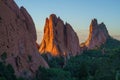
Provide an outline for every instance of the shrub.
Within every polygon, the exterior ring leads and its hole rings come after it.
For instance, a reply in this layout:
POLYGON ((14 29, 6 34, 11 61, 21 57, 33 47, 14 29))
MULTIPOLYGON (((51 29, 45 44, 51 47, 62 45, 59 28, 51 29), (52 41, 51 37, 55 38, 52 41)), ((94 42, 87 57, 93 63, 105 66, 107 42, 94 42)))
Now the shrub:
POLYGON ((32 62, 32 56, 30 55, 28 55, 28 62, 32 62))
POLYGON ((61 57, 53 57, 50 55, 49 54, 50 59, 49 60, 47 55, 50 53, 45 53, 47 54, 42 54, 42 57, 47 61, 48 65, 52 68, 63 68, 64 63, 64 59, 61 55, 61 57))
POLYGON ((5 52, 1 55, 1 59, 4 61, 5 61, 7 57, 7 53, 5 52))
POLYGON ((16 80, 16 76, 14 74, 14 70, 12 66, 10 64, 6 65, 4 63, 0 62, 0 76, 5 78, 7 80, 16 80))
POLYGON ((72 78, 69 72, 67 71, 65 71, 61 69, 53 68, 47 69, 40 67, 39 68, 39 69, 36 74, 36 80, 62 80, 60 79, 65 80, 72 80, 72 78))

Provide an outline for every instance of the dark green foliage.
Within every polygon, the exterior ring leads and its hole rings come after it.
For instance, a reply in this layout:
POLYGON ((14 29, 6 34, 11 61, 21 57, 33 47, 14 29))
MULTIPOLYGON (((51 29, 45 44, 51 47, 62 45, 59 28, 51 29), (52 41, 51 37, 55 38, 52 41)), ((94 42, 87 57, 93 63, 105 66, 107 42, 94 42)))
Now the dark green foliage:
POLYGON ((5 61, 7 57, 7 53, 5 52, 1 55, 1 59, 4 61, 5 61))
POLYGON ((84 55, 91 57, 101 57, 105 55, 102 55, 102 54, 101 51, 102 53, 101 49, 96 49, 98 50, 92 50, 84 51, 83 54, 84 55))
POLYGON ((116 71, 116 80, 120 80, 120 71, 116 71))
POLYGON ((93 79, 91 80, 114 80, 118 79, 120 75, 118 75, 120 74, 115 72, 120 71, 120 48, 112 48, 114 49, 110 49, 108 50, 107 48, 107 52, 110 52, 105 54, 100 53, 100 50, 95 50, 97 51, 93 50, 87 51, 83 54, 79 56, 73 57, 69 60, 65 68, 63 69, 65 70, 71 72, 72 76, 77 78, 78 79, 83 80, 87 80, 91 78, 93 79))
POLYGON ((101 46, 101 48, 110 49, 116 48, 120 48, 120 41, 117 40, 111 37, 111 38, 108 39, 105 44, 101 46))
POLYGON ((13 68, 12 65, 8 64, 6 67, 9 71, 9 72, 14 74, 15 73, 13 68))
POLYGON ((61 56, 61 58, 53 58, 49 61, 48 62, 49 66, 51 67, 58 68, 62 68, 64 64, 64 60, 61 56))
POLYGON ((16 80, 16 78, 14 74, 14 70, 10 64, 7 65, 7 67, 4 63, 0 62, 0 77, 4 78, 6 80, 16 80))
POLYGON ((39 69, 36 74, 36 80, 73 80, 69 72, 68 71, 64 71, 61 69, 53 68, 47 69, 40 67, 39 68, 39 69))
POLYGON ((0 80, 6 80, 6 78, 4 77, 0 77, 0 80))
POLYGON ((74 77, 80 80, 120 80, 120 41, 118 41, 112 38, 108 39, 106 43, 99 48, 94 50, 92 50, 84 51, 83 54, 75 57, 72 57, 68 62, 64 69, 65 70, 70 72, 72 76, 73 77, 74 77), (104 49, 105 54, 102 53, 102 50, 104 49))
POLYGON ((47 54, 50 54, 48 53, 44 53, 41 55, 47 62, 49 60, 47 54))
POLYGON ((16 79, 19 80, 27 80, 25 79, 21 77, 20 77, 16 79))
MULTIPOLYGON (((88 50, 83 52, 83 54, 73 57, 72 57, 68 60, 67 61, 65 66, 64 63, 64 57, 51 57, 51 56, 46 54, 42 55, 47 62, 50 67, 49 69, 48 69, 41 67, 36 71, 36 75, 35 75, 34 79, 30 79, 33 80, 120 80, 120 42, 114 39, 110 38, 106 43, 99 48, 98 48, 94 50, 88 50), (104 53, 103 55, 103 51, 104 49, 104 53)), ((16 76, 14 74, 14 70, 11 65, 5 65, 5 63, 1 62, 0 63, 0 80, 27 80, 24 78, 16 78, 16 76)), ((7 56, 6 52, 1 55, 1 59, 4 61, 6 60, 7 56)), ((28 55, 28 61, 31 62, 32 60, 32 56, 28 55)))
MULTIPOLYGON (((78 56, 72 57, 68 60, 66 65, 63 69, 63 67, 60 67, 60 61, 61 63, 63 62, 64 64, 64 59, 62 58, 52 58, 49 60, 48 61, 47 56, 45 57, 47 61, 51 68, 50 69, 59 69, 63 71, 67 71, 70 75, 71 79, 78 80, 119 80, 120 76, 120 72, 119 74, 120 68, 120 42, 116 40, 111 38, 111 39, 107 40, 109 41, 107 42, 101 47, 94 50, 92 50, 84 51, 83 54, 78 56), (103 55, 103 51, 104 49, 104 53, 103 55)), ((43 70, 43 73, 46 73, 47 79, 44 80, 55 80, 50 78, 52 77, 50 77, 49 76, 53 76, 53 77, 56 76, 56 75, 49 74, 49 69, 48 70, 44 69, 46 71, 44 72, 43 70)), ((55 72, 51 70, 51 73, 53 73, 55 72)), ((45 76, 45 74, 43 75, 41 76, 45 76)), ((61 76, 61 74, 58 75, 61 76)), ((55 77, 56 79, 57 80, 57 78, 55 77)), ((64 78, 63 80, 65 80, 64 78)))
POLYGON ((4 64, 6 63, 0 62, 0 80, 27 80, 23 78, 16 78, 15 74, 13 73, 15 73, 13 68, 10 64, 6 65, 4 64))
MULTIPOLYGON (((42 54, 42 55, 47 62, 50 67, 55 68, 62 68, 64 64, 64 59, 61 55, 61 57, 52 57, 49 59, 48 60, 47 54, 42 54)), ((50 55, 49 54, 49 56, 50 56, 50 55)))
POLYGON ((74 77, 78 79, 86 79, 88 76, 88 68, 89 67, 86 65, 90 63, 86 61, 89 60, 89 57, 85 56, 87 57, 83 56, 75 56, 77 57, 72 57, 68 62, 64 69, 65 70, 70 72, 73 78, 74 77))
POLYGON ((32 56, 30 55, 28 55, 28 62, 32 62, 32 56))

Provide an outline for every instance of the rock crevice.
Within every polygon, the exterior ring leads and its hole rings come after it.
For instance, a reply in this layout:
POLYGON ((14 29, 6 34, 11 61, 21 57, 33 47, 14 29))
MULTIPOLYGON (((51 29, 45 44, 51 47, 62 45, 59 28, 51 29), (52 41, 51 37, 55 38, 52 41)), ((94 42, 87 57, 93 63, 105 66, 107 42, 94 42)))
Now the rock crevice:
POLYGON ((106 42, 109 37, 110 37, 107 29, 105 24, 103 22, 100 24, 99 25, 96 19, 93 19, 91 22, 89 32, 89 36, 85 43, 85 46, 89 49, 93 49, 99 47, 106 42))
POLYGON ((76 54, 80 52, 79 40, 77 35, 73 29, 72 29, 71 25, 67 23, 65 25, 64 22, 59 18, 61 17, 56 17, 56 15, 55 14, 51 14, 49 18, 46 19, 44 30, 44 34, 43 39, 40 45, 39 52, 42 53, 51 53, 52 56, 57 56, 70 55, 70 53, 72 57, 73 56, 78 55, 76 54))
POLYGON ((5 52, 7 53, 7 57, 5 61, 7 64, 11 64, 13 67, 17 76, 24 76, 23 72, 28 71, 28 74, 25 76, 31 77, 29 76, 33 76, 34 72, 37 70, 40 65, 46 67, 48 67, 47 63, 45 61, 40 55, 38 50, 36 46, 36 32, 34 24, 32 19, 26 10, 22 6, 19 10, 19 7, 15 4, 14 0, 0 0, 0 55, 5 52), (32 60, 29 64, 28 61, 28 56, 30 55, 32 56, 32 60), (30 70, 31 69, 33 70, 30 70))

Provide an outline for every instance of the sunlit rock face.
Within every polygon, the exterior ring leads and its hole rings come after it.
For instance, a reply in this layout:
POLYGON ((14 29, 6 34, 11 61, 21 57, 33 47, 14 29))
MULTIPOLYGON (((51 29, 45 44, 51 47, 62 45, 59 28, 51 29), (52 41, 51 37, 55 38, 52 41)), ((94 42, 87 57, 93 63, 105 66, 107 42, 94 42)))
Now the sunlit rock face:
POLYGON ((104 23, 98 24, 96 19, 93 19, 90 25, 89 34, 89 36, 86 42, 85 41, 85 46, 89 49, 93 49, 100 46, 100 45, 104 44, 109 37, 109 34, 106 27, 104 23))
MULTIPOLYGON (((19 10, 19 8, 15 3, 13 0, 0 0, 0 54, 1 56, 4 52, 7 53, 7 58, 5 60, 6 63, 12 65, 15 71, 15 74, 18 76, 23 76, 28 77, 33 76, 33 75, 40 65, 44 67, 48 67, 47 63, 44 60, 40 55, 38 50, 36 46, 36 32, 34 24, 32 19, 28 13, 25 9, 26 8, 21 7, 19 10)), ((1 58, 0 60, 2 61, 1 58)))
POLYGON ((57 18, 55 14, 51 14, 49 18, 46 18, 46 20, 44 30, 44 34, 43 39, 40 45, 39 52, 43 54, 44 53, 51 53, 52 56, 73 56, 77 55, 80 51, 79 40, 77 35, 72 28, 70 24, 66 23, 65 25, 64 23, 58 16, 57 18))

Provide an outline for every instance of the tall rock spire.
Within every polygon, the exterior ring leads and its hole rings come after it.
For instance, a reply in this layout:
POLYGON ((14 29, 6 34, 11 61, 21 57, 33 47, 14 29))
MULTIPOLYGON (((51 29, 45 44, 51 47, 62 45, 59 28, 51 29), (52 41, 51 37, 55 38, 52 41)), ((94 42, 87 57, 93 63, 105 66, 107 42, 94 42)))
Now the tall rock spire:
POLYGON ((93 49, 100 46, 100 45, 104 44, 109 37, 109 34, 106 27, 104 23, 98 24, 97 20, 95 19, 94 18, 91 22, 89 32, 89 36, 85 43, 86 47, 89 49, 93 49))
POLYGON ((51 14, 49 18, 46 19, 44 30, 44 34, 43 39, 40 45, 39 52, 42 53, 51 53, 52 56, 62 56, 66 55, 67 56, 71 56, 69 55, 73 56, 77 55, 80 51, 79 40, 77 35, 73 29, 72 29, 71 25, 67 23, 65 25, 64 22, 59 18, 61 17, 56 17, 56 15, 55 14, 51 14))

